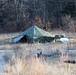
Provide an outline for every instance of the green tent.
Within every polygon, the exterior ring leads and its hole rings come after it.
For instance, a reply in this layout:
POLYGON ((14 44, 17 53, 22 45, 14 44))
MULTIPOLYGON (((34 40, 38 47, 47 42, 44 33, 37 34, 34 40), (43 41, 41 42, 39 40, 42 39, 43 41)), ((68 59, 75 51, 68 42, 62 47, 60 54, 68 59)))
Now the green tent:
POLYGON ((26 42, 30 43, 35 42, 40 42, 44 43, 45 42, 49 42, 53 41, 54 37, 54 36, 52 35, 48 32, 47 32, 40 28, 36 26, 33 26, 29 28, 28 29, 17 36, 12 39, 13 42, 26 42))

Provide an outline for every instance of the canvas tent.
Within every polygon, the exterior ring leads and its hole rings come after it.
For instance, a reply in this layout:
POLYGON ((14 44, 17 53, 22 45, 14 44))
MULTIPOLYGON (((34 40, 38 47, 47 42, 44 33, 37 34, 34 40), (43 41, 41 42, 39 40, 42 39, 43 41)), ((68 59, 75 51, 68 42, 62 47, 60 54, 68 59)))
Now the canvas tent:
POLYGON ((49 32, 47 32, 40 28, 34 25, 35 26, 33 26, 29 28, 25 31, 20 34, 12 39, 12 42, 16 42, 14 43, 21 42, 26 42, 30 43, 35 42, 51 42, 54 38, 53 34, 52 36, 49 32))

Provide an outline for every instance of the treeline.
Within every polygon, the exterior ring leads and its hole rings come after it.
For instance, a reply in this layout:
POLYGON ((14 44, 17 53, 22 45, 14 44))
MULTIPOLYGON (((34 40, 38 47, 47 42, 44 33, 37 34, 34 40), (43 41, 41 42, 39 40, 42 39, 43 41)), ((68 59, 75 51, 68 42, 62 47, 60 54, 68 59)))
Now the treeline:
POLYGON ((13 32, 22 31, 33 25, 36 25, 42 28, 47 30, 56 29, 60 29, 68 31, 74 31, 75 33, 76 29, 76 1, 74 0, 56 0, 58 1, 54 0, 0 0, 0 33, 3 32, 13 32))

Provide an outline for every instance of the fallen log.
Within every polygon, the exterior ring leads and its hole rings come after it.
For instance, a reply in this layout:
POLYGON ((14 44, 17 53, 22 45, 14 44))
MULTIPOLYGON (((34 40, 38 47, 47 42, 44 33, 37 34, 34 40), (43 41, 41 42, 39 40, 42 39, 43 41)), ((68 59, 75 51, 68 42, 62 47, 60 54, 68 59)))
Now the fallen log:
POLYGON ((64 61, 64 63, 76 64, 76 61, 74 60, 68 60, 64 61))

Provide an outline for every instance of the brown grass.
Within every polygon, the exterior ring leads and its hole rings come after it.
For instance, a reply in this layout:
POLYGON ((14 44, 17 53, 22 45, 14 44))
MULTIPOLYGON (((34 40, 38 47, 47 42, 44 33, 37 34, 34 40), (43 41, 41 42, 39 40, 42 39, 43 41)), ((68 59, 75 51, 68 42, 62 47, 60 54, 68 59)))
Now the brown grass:
MULTIPOLYGON (((22 55, 22 56, 18 54, 19 55, 16 55, 12 56, 12 59, 9 59, 8 65, 9 66, 5 68, 7 69, 3 71, 9 74, 11 71, 11 75, 14 75, 12 74, 17 75, 43 75, 43 71, 44 73, 43 68, 42 61, 40 59, 33 57, 28 58, 24 55, 22 55)), ((6 55, 6 57, 7 57, 7 56, 6 55)))
MULTIPOLYGON (((12 60, 8 62, 6 69, 4 72, 8 73, 6 74, 15 75, 76 75, 76 64, 72 65, 74 64, 70 64, 62 63, 61 62, 57 64, 54 64, 50 62, 49 64, 49 62, 42 59, 43 58, 29 57, 28 59, 26 55, 22 55, 22 56, 18 54, 19 55, 14 55, 12 56, 12 60), (12 62, 12 66, 11 64, 12 62)), ((65 57, 64 59, 66 60, 65 57)))
MULTIPOLYGON (((12 38, 18 35, 18 33, 12 33, 10 34, 0 34, 0 49, 3 50, 30 50, 30 48, 33 50, 37 49, 36 50, 38 49, 45 50, 43 49, 48 50, 55 50, 55 49, 59 50, 64 49, 64 50, 67 49, 68 46, 70 49, 70 45, 66 43, 54 42, 47 44, 49 43, 43 44, 38 43, 30 44, 25 43, 27 44, 23 43, 25 44, 21 43, 15 44, 12 43, 12 38)), ((54 35, 59 34, 64 34, 66 38, 67 37, 74 37, 75 39, 76 36, 76 34, 74 33, 69 32, 67 33, 68 32, 58 31, 51 31, 50 33, 54 35)), ((76 49, 76 44, 75 40, 73 41, 72 40, 72 44, 74 42, 74 43, 73 46, 74 44, 74 49, 76 49)))
MULTIPOLYGON (((10 60, 7 65, 6 69, 3 71, 10 75, 76 75, 76 63, 75 65, 71 64, 57 63, 59 64, 48 63, 48 61, 45 61, 44 59, 44 61, 41 59, 28 57, 28 59, 26 55, 22 55, 22 56, 18 54, 18 55, 15 54, 11 56, 11 58, 8 57, 9 60, 10 58, 10 60)), ((63 49, 64 50, 68 48, 68 46, 70 50, 70 45, 69 45, 66 43, 62 44, 64 43, 56 43, 38 44, 40 43, 34 44, 12 44, 11 42, 11 38, 15 36, 17 34, 1 34, 0 37, 0 49, 5 50, 55 50, 55 49, 59 50, 63 49)), ((69 33, 68 34, 64 32, 65 35, 67 35, 67 37, 74 36, 75 38, 75 34, 69 33)), ((63 59, 65 58, 61 57, 61 61, 63 61, 63 59)), ((56 32, 55 34, 56 34, 60 32, 56 32)), ((59 33, 61 34, 63 33, 61 32, 59 33)), ((75 47, 74 49, 76 49, 75 47)), ((10 56, 9 54, 8 56, 10 56)), ((53 33, 54 35, 54 32, 53 33)))

